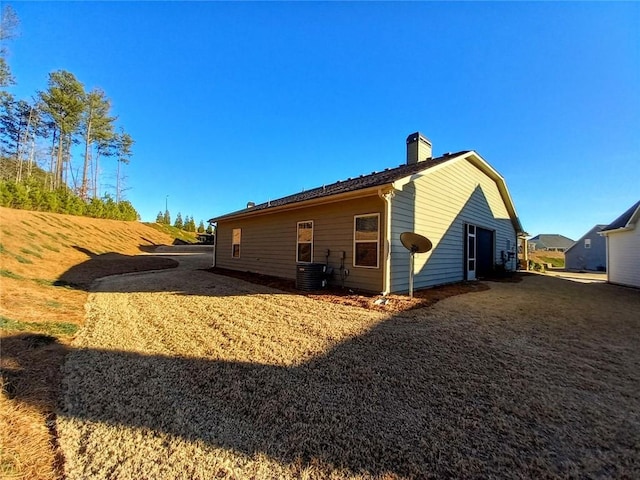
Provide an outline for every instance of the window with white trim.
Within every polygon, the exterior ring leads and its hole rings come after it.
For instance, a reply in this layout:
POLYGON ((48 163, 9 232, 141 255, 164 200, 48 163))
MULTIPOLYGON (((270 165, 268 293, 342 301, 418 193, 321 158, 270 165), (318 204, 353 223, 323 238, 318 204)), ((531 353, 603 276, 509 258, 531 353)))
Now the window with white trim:
POLYGON ((232 257, 235 258, 240 258, 241 233, 241 229, 239 228, 234 228, 232 231, 232 257))
POLYGON ((354 256, 353 263, 355 267, 378 268, 380 244, 380 213, 375 214, 359 215, 354 216, 354 256))
POLYGON ((313 221, 303 221, 297 223, 297 249, 296 262, 312 262, 313 258, 313 221))
POLYGON ((584 248, 586 249, 590 249, 591 247, 591 239, 588 238, 584 240, 584 248))

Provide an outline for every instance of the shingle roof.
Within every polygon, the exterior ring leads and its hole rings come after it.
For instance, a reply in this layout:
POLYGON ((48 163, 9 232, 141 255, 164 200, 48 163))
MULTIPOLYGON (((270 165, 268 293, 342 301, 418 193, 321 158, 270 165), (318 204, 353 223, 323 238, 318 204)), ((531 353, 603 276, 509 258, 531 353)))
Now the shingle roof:
POLYGON ((568 248, 572 246, 575 242, 571 239, 565 236, 558 234, 539 234, 529 240, 529 242, 543 245, 547 248, 568 248))
POLYGON ((620 229, 626 227, 630 220, 633 215, 640 206, 640 200, 633 205, 619 217, 617 218, 603 229, 602 232, 620 229))
POLYGON ((379 172, 374 172, 370 174, 335 182, 329 185, 325 185, 267 202, 259 204, 255 206, 210 219, 209 222, 213 222, 230 217, 251 212, 257 212, 269 208, 277 207, 300 202, 359 190, 389 184, 408 176, 415 174, 446 162, 469 152, 468 150, 455 153, 449 153, 439 157, 412 164, 405 164, 379 172))

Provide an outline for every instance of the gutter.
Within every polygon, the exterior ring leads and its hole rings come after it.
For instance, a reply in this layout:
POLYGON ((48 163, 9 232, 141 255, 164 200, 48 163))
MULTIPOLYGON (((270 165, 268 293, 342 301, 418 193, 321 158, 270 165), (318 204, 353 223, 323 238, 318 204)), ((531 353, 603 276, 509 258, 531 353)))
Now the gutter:
POLYGON ((385 190, 381 188, 378 191, 378 196, 385 202, 385 230, 384 253, 383 284, 383 288, 382 295, 385 296, 390 293, 391 281, 391 200, 395 195, 394 188, 385 190))
POLYGON ((266 215, 283 210, 294 210, 311 206, 327 204, 354 198, 358 198, 375 195, 381 190, 381 186, 375 186, 343 193, 318 197, 312 199, 275 206, 271 206, 257 209, 248 209, 222 216, 209 219, 215 222, 222 221, 234 220, 247 217, 254 217, 262 215, 266 215))
POLYGON ((626 226, 624 227, 620 227, 616 229, 606 230, 598 232, 597 232, 599 235, 607 237, 609 234, 613 233, 617 233, 626 231, 630 231, 634 230, 634 226, 626 226))
MULTIPOLYGON (((214 237, 214 241, 212 253, 212 268, 216 267, 216 263, 217 245, 217 239, 218 241, 217 234, 217 223, 215 229, 216 233, 214 237)), ((213 226, 213 223, 209 225, 213 226)))

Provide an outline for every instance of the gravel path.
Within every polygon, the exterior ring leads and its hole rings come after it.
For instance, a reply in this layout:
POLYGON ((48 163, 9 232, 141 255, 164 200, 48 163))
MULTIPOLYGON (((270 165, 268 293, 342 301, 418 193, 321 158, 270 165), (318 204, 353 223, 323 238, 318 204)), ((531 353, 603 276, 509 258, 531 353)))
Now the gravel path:
POLYGON ((209 266, 207 256, 180 256, 178 269, 105 278, 97 282, 87 304, 87 322, 65 364, 63 408, 57 420, 67 479, 333 478, 518 477, 552 476, 637 477, 640 472, 640 319, 640 294, 635 290, 600 284, 587 285, 541 276, 526 277, 522 283, 491 283, 491 290, 449 298, 429 308, 390 317, 378 312, 321 302, 198 270, 209 266))

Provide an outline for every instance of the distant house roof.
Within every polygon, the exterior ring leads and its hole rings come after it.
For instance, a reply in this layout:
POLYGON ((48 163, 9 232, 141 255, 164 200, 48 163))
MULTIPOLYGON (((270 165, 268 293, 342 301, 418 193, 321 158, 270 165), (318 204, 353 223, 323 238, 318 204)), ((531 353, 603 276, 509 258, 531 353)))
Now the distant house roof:
POLYGON ((544 248, 556 248, 567 249, 572 246, 575 242, 571 239, 565 236, 558 234, 539 234, 529 240, 529 242, 534 243, 537 245, 541 245, 544 248))
POLYGON ((210 219, 209 222, 215 222, 219 220, 247 213, 251 213, 266 209, 339 194, 346 193, 372 187, 385 185, 436 166, 464 154, 468 153, 468 150, 455 153, 448 153, 439 157, 411 164, 404 164, 394 168, 386 169, 380 172, 374 172, 370 174, 344 180, 297 193, 250 207, 214 218, 210 219))
POLYGON ((629 229, 632 223, 636 222, 640 216, 640 200, 633 205, 626 211, 603 229, 602 232, 609 232, 617 230, 625 229, 629 229))

